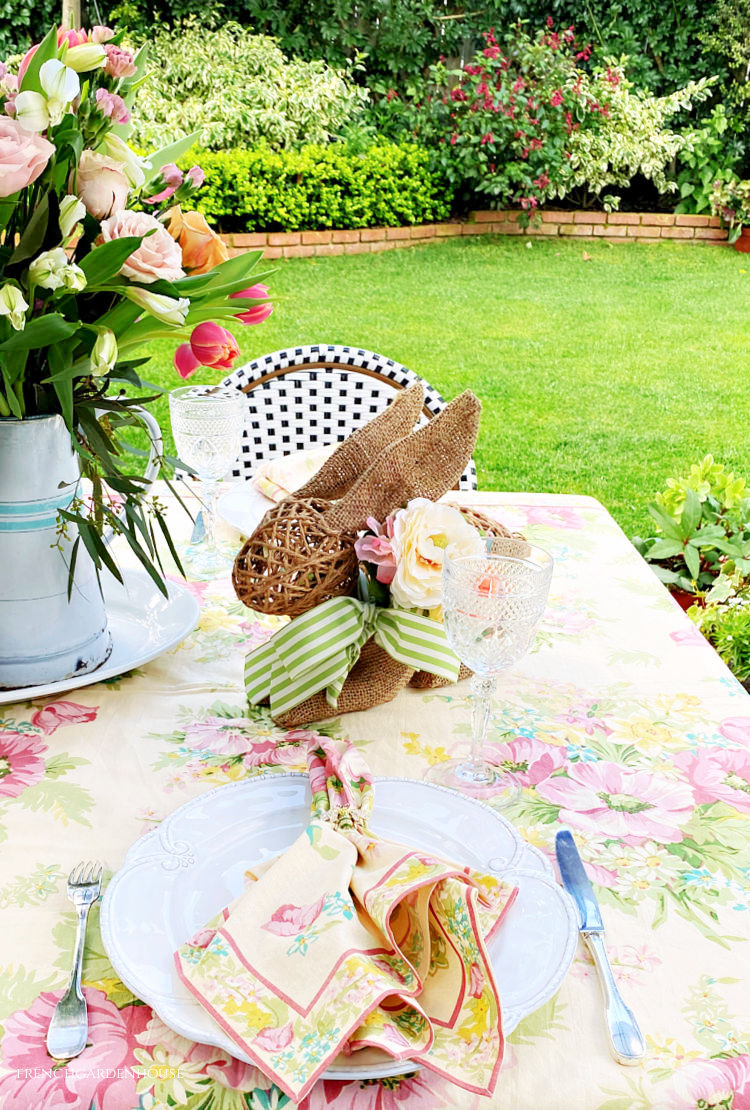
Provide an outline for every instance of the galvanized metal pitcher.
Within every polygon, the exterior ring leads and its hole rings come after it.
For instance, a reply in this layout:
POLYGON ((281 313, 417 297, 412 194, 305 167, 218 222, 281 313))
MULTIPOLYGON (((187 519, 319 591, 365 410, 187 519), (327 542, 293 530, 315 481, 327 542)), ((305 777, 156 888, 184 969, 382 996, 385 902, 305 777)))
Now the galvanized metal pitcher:
MULTIPOLYGON (((90 672, 107 660, 112 648, 104 603, 90 556, 79 543, 72 593, 68 601, 68 575, 74 536, 69 539, 58 535, 58 511, 69 506, 77 490, 80 477, 78 458, 73 449, 69 431, 60 415, 0 419, 0 688, 27 687, 51 683, 90 672)), ((146 425, 151 439, 151 451, 146 476, 150 482, 158 475, 161 434, 155 419, 142 409, 136 409, 146 425)))

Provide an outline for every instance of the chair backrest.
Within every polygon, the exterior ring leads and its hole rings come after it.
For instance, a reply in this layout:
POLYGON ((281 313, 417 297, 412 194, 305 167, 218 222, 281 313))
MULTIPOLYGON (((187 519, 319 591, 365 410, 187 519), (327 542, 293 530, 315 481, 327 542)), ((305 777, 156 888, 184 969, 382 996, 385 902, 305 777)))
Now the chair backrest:
MULTIPOLYGON (((240 456, 231 472, 232 476, 247 478, 257 463, 273 455, 290 453, 342 440, 386 407, 397 391, 419 381, 424 386, 425 400, 422 422, 442 411, 446 403, 439 393, 421 377, 401 364, 376 353, 348 346, 319 344, 278 351, 261 357, 235 370, 223 382, 244 392, 248 401, 248 417, 243 436, 240 456)), ((471 459, 459 482, 459 489, 477 489, 475 464, 471 459)))

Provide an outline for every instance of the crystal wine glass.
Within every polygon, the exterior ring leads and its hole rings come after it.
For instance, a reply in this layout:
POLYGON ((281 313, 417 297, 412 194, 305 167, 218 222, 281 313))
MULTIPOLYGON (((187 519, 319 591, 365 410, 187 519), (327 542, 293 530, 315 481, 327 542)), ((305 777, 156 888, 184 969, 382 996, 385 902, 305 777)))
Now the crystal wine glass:
POLYGON ((499 672, 521 659, 530 647, 546 604, 554 562, 547 552, 524 541, 512 538, 492 541, 492 554, 451 558, 446 555, 443 566, 443 617, 447 639, 458 658, 473 671, 472 745, 469 757, 435 765, 427 773, 428 780, 480 797, 490 795, 502 805, 510 802, 518 790, 512 777, 486 762, 482 754, 499 672))
POLYGON ((169 394, 171 424, 178 457, 195 471, 201 483, 200 499, 205 530, 204 536, 188 545, 182 562, 191 576, 201 579, 213 579, 231 571, 235 551, 216 541, 216 503, 219 480, 225 475, 239 455, 247 400, 240 390, 223 386, 200 385, 180 387, 169 394))

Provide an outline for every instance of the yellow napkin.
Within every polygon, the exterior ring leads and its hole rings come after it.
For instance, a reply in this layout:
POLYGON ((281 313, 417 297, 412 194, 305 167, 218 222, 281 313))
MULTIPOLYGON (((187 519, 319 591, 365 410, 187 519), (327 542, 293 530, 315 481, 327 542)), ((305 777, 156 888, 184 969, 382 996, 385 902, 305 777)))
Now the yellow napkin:
POLYGON ((372 835, 366 825, 372 804, 371 778, 354 748, 320 736, 311 741, 307 757, 313 795, 313 819, 298 840, 266 869, 250 875, 251 881, 241 896, 174 954, 178 974, 191 992, 244 1053, 294 1101, 304 1098, 317 1078, 340 1052, 350 1053, 365 1046, 378 1048, 394 1059, 415 1060, 474 1093, 491 1094, 495 1087, 503 1053, 500 1004, 486 945, 517 892, 498 880, 372 835))
POLYGON ((251 482, 263 495, 276 502, 280 502, 307 483, 319 470, 338 445, 336 443, 291 454, 264 462, 255 470, 251 482))

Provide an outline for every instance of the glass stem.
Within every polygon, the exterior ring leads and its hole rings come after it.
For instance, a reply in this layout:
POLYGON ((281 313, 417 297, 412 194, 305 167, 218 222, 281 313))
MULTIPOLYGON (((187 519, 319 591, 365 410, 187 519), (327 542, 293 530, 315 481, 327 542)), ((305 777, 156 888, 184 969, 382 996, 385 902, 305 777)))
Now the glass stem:
POLYGON ((216 551, 216 509, 218 493, 218 482, 214 479, 203 479, 201 485, 205 534, 205 542, 209 551, 216 551))
POLYGON ((471 678, 472 694, 472 742, 470 758, 470 765, 479 772, 482 768, 483 760, 483 750, 491 713, 492 701, 497 681, 495 675, 480 675, 475 673, 471 678))

